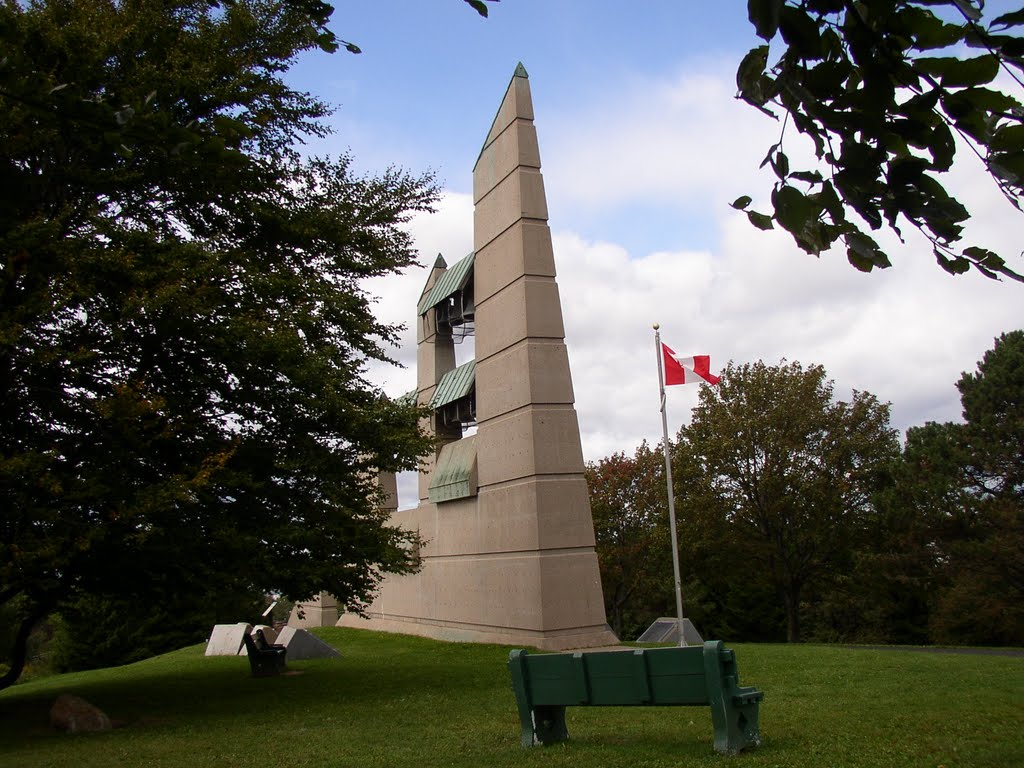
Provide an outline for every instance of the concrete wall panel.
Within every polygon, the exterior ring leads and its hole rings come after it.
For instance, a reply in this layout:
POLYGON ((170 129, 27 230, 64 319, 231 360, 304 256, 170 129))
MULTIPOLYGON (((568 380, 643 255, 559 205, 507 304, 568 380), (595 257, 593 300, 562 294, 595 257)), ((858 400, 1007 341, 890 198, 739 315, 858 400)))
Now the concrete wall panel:
POLYGON ((526 275, 555 277, 556 273, 550 230, 545 223, 534 220, 521 220, 504 231, 476 254, 475 261, 474 292, 477 304, 484 302, 500 290, 526 275))
POLYGON ((483 150, 477 164, 473 178, 475 203, 491 191, 501 181, 520 166, 539 169, 541 165, 538 141, 536 131, 532 123, 519 119, 510 125, 489 145, 483 150))
POLYGON ((542 176, 538 169, 520 167, 506 177, 489 193, 477 203, 474 214, 474 251, 479 251, 521 218, 534 219, 547 222, 548 213, 542 176))
POLYGON ((484 144, 484 149, 492 142, 513 122, 518 119, 533 121, 534 117, 532 98, 527 78, 513 77, 496 115, 484 144))
MULTIPOLYGON (((477 327, 476 349, 477 369, 486 364, 489 357, 528 338, 564 340, 564 329, 557 284, 549 278, 525 276, 489 299, 477 305, 476 317, 477 327)), ((525 371, 519 372, 509 371, 510 375, 526 375, 525 371)))
POLYGON ((560 404, 571 405, 574 401, 572 384, 566 347, 563 343, 530 340, 516 345, 494 355, 477 365, 477 418, 481 422, 531 404, 560 404))
POLYGON ((579 550, 556 557, 544 556, 541 561, 541 590, 543 595, 544 625, 553 630, 592 625, 605 622, 603 596, 596 553, 592 550, 579 550))
POLYGON ((562 406, 537 407, 531 406, 480 424, 477 437, 480 488, 533 475, 583 474, 584 464, 580 446, 578 421, 574 408, 562 406))

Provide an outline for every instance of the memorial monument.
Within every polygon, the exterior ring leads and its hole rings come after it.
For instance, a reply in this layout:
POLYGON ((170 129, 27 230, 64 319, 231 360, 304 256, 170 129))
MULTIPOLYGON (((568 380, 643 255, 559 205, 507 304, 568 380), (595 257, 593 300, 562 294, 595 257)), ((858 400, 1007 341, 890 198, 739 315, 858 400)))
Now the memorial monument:
POLYGON ((527 645, 553 650, 617 643, 606 621, 556 275, 529 81, 521 63, 516 69, 473 170, 474 252, 450 266, 439 256, 428 277, 417 308, 418 378, 417 401, 432 408, 429 429, 438 437, 436 452, 424 458, 419 480, 419 506, 392 514, 393 523, 418 532, 425 542, 418 553, 423 567, 417 574, 386 577, 366 619, 345 613, 337 625, 424 635, 441 639, 527 645), (455 342, 475 334, 475 360, 456 366, 455 342))

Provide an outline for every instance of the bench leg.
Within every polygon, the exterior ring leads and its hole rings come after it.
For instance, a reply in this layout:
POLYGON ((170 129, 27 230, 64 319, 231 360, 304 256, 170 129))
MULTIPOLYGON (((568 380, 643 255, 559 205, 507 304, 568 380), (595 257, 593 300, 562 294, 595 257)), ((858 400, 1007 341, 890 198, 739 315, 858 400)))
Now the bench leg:
POLYGON ((566 726, 564 706, 537 706, 532 711, 532 725, 534 742, 546 745, 564 741, 569 737, 566 726))
POLYGON ((712 715, 714 730, 714 749, 720 753, 734 755, 745 749, 760 746, 762 742, 759 730, 758 713, 759 705, 757 701, 739 704, 732 701, 722 700, 716 706, 712 704, 712 715))
POLYGON ((286 671, 285 656, 283 653, 268 654, 269 653, 258 653, 257 655, 249 657, 253 677, 266 677, 279 675, 286 671))
POLYGON ((759 704, 762 694, 754 688, 735 686, 736 674, 735 654, 730 650, 725 649, 721 641, 707 641, 704 646, 705 677, 714 730, 714 749, 720 753, 734 755, 747 748, 760 746, 762 742, 759 730, 758 713, 759 704))
POLYGON ((568 734, 565 721, 565 707, 548 705, 531 706, 528 678, 526 671, 526 650, 517 649, 510 653, 509 665, 521 726, 521 742, 524 747, 554 743, 568 739, 568 734))

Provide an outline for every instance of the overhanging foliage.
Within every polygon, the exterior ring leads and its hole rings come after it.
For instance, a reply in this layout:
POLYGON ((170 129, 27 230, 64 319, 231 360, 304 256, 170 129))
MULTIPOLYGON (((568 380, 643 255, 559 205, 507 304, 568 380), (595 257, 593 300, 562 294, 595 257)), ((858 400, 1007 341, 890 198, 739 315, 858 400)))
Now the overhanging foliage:
POLYGON ((777 177, 771 196, 771 215, 748 209, 753 199, 746 195, 733 202, 761 230, 781 226, 805 252, 816 255, 842 243, 852 266, 863 271, 890 266, 890 256, 869 233, 886 225, 902 239, 902 228, 908 223, 930 240, 939 266, 955 275, 974 269, 991 278, 1005 277, 1024 282, 1019 266, 982 245, 960 246, 969 211, 937 179, 953 166, 958 138, 978 159, 1012 205, 1020 212, 1024 180, 1024 111, 1020 99, 994 84, 998 74, 1004 73, 1013 88, 1023 87, 1024 41, 1016 32, 1024 22, 1024 11, 1017 10, 983 21, 984 0, 748 0, 749 18, 765 44, 752 48, 737 69, 738 97, 775 118, 782 114, 780 140, 770 148, 762 165, 770 165, 777 177), (782 144, 789 124, 811 140, 820 167, 793 169, 782 144))
POLYGON ((377 320, 361 280, 398 271, 415 261, 411 236, 403 226, 412 212, 428 209, 437 193, 431 179, 389 170, 377 177, 355 176, 348 157, 305 160, 297 150, 304 136, 323 136, 327 106, 281 80, 297 53, 324 45, 323 17, 288 2, 234 2, 218 6, 202 0, 128 3, 84 0, 3 4, 0 11, 0 459, 0 603, 18 597, 25 625, 78 594, 115 595, 142 604, 169 595, 278 591, 299 599, 324 589, 355 610, 367 599, 383 571, 407 570, 406 534, 388 525, 375 500, 375 472, 412 469, 429 444, 417 429, 418 409, 391 401, 364 378, 367 360, 384 360, 398 330, 377 320))

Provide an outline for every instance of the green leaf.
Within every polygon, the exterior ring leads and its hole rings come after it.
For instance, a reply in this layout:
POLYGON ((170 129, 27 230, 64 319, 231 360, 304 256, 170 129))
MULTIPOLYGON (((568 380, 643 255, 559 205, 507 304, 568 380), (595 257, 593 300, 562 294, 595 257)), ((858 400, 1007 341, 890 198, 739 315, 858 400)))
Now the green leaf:
POLYGON ((781 144, 777 143, 771 146, 768 151, 766 155, 758 167, 762 169, 765 165, 769 164, 772 160, 773 154, 780 148, 781 144))
POLYGON ((916 118, 921 120, 925 120, 934 115, 934 110, 941 95, 941 88, 934 88, 926 92, 915 96, 909 99, 900 105, 897 112, 909 118, 916 118))
POLYGON ((846 59, 839 61, 821 61, 814 66, 806 70, 803 79, 803 84, 814 97, 821 100, 829 100, 839 93, 853 71, 852 65, 846 59))
POLYGON ((786 230, 795 235, 799 235, 810 220, 816 217, 819 207, 799 190, 791 186, 785 185, 772 192, 772 199, 775 209, 775 218, 786 230))
POLYGON ((750 222, 759 229, 764 230, 772 230, 774 227, 771 217, 754 211, 747 211, 747 215, 750 222))
POLYGON ((915 70, 940 78, 942 86, 946 88, 974 87, 987 84, 995 78, 999 70, 999 58, 990 54, 968 59, 949 57, 918 58, 913 65, 915 70))
POLYGON ((771 162, 772 168, 777 176, 781 181, 785 181, 789 173, 789 164, 788 157, 780 150, 773 155, 771 162))
POLYGON ((1024 154, 1017 152, 1001 152, 990 156, 988 160, 988 167, 993 174, 1017 186, 1024 186, 1024 154))
POLYGON ((872 253, 878 249, 877 243, 870 236, 858 231, 851 231, 845 236, 845 240, 848 246, 862 256, 866 258, 870 257, 872 253))
POLYGON ((800 180, 812 185, 819 184, 824 180, 820 172, 816 171, 797 171, 789 174, 789 178, 800 180))
POLYGON ((998 270, 1005 266, 1005 261, 995 253, 989 250, 975 246, 971 246, 962 251, 964 256, 979 264, 991 269, 998 270))
POLYGON ((847 248, 847 252, 848 262, 861 272, 871 272, 874 267, 873 261, 863 256, 851 248, 847 248))
POLYGON ((869 236, 858 230, 853 230, 846 233, 845 238, 848 248, 848 257, 853 262, 850 252, 856 255, 857 259, 863 263, 869 263, 872 267, 886 268, 892 265, 886 254, 879 248, 877 243, 869 236))
POLYGON ((1015 11, 999 16, 992 21, 990 27, 1006 27, 1024 25, 1024 9, 1015 11))
POLYGON ((1004 64, 1013 64, 1020 65, 1019 57, 1024 56, 1024 36, 997 34, 977 33, 970 31, 965 36, 964 41, 969 47, 983 49, 1002 58, 1004 64))
POLYGON ((944 94, 941 99, 944 110, 953 118, 957 119, 980 112, 1010 112, 1021 107, 1020 103, 1011 96, 1003 92, 981 87, 975 87, 944 94))
MULTIPOLYGON (((484 17, 488 17, 488 9, 483 0, 463 0, 468 4, 480 15, 484 17)), ((497 3, 500 0, 490 0, 497 3)))
POLYGON ((746 208, 752 201, 752 197, 744 195, 738 198, 731 203, 731 207, 738 210, 742 210, 746 208))
POLYGON ((1005 125, 996 130, 989 145, 990 151, 1017 153, 1024 153, 1024 125, 1018 124, 1012 124, 1010 125, 1005 125))
POLYGON ((764 104, 767 100, 764 95, 761 86, 761 79, 766 67, 769 50, 769 46, 759 46, 749 51, 742 60, 737 70, 736 80, 740 98, 753 104, 764 104))
POLYGON ((947 257, 940 251, 936 248, 933 248, 933 252, 939 265, 950 274, 955 275, 963 274, 970 270, 971 262, 966 258, 962 257, 958 257, 951 259, 947 257))
POLYGON ((915 183, 929 167, 929 162, 923 158, 913 157, 906 157, 890 161, 887 177, 890 184, 896 186, 901 186, 915 183))
POLYGON ((333 53, 338 49, 339 45, 336 37, 331 31, 325 31, 316 37, 317 45, 322 51, 329 53, 333 53))
POLYGON ((932 156, 932 163, 933 169, 941 172, 949 169, 955 156, 956 146, 952 132, 947 124, 943 122, 936 125, 932 133, 928 146, 928 150, 932 156))
POLYGON ((784 5, 784 0, 748 0, 748 19, 754 25, 757 35, 766 41, 770 41, 775 35, 779 26, 780 14, 784 5))
POLYGON ((825 53, 818 22, 810 17, 804 10, 786 4, 781 10, 778 23, 783 39, 802 60, 815 60, 822 59, 825 53))
POLYGON ((825 181, 820 192, 816 195, 819 205, 826 211, 827 211, 833 222, 839 224, 845 222, 845 210, 841 201, 830 181, 825 181))
POLYGON ((930 12, 922 9, 907 8, 901 15, 910 22, 909 31, 913 38, 915 49, 922 50, 948 48, 963 39, 965 32, 965 26, 945 23, 930 12))

